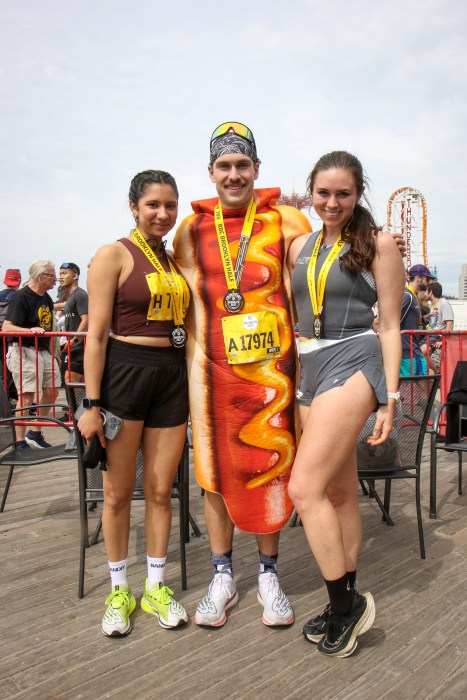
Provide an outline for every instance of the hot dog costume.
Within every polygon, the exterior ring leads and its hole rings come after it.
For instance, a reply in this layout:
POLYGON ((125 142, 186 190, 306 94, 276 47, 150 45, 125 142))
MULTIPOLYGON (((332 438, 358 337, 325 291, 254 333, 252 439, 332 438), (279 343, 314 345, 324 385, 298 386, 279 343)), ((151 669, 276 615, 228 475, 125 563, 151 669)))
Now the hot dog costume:
MULTIPOLYGON (((287 484, 295 453, 297 430, 295 403, 296 370, 293 325, 290 309, 289 282, 285 261, 289 245, 294 238, 311 230, 307 218, 293 207, 276 205, 280 189, 255 189, 256 213, 240 286, 245 302, 242 311, 246 333, 230 338, 230 346, 263 344, 270 334, 253 332, 258 312, 271 311, 277 322, 280 347, 275 357, 237 364, 228 364, 222 317, 234 316, 224 308, 224 297, 227 291, 225 275, 214 223, 214 208, 218 202, 217 198, 192 202, 194 213, 181 223, 174 240, 175 261, 191 289, 191 303, 186 322, 188 333, 187 355, 196 478, 203 489, 222 494, 232 520, 239 529, 256 534, 271 533, 280 529, 290 517, 292 506, 287 494, 287 484)), ((232 258, 235 262, 246 209, 233 210, 223 209, 224 222, 232 258)))

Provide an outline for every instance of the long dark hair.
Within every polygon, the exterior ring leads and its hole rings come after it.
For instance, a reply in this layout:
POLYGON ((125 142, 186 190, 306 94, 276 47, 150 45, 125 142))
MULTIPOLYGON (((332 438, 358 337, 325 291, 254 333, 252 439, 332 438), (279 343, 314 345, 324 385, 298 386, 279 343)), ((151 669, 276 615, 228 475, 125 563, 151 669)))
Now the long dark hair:
POLYGON ((147 170, 139 173, 134 176, 131 182, 129 192, 129 200, 136 205, 144 194, 147 187, 152 184, 166 184, 172 187, 176 195, 177 201, 179 196, 175 178, 167 172, 159 170, 147 170))
POLYGON ((360 162, 357 157, 345 151, 334 151, 322 156, 316 163, 307 180, 307 191, 312 197, 314 184, 317 176, 320 172, 332 169, 341 169, 348 170, 353 176, 359 197, 363 197, 367 206, 365 207, 357 202, 350 221, 345 224, 341 233, 342 238, 350 243, 350 250, 341 257, 341 264, 354 275, 363 270, 369 270, 376 254, 375 233, 382 228, 376 224, 365 190, 369 185, 360 162))

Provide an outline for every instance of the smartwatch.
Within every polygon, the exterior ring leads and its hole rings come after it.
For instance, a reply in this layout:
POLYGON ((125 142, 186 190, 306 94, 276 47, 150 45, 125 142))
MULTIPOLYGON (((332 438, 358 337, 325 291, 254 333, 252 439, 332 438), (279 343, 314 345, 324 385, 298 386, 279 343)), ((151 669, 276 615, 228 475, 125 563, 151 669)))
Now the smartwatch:
POLYGON ((83 407, 84 409, 88 409, 94 407, 100 407, 101 403, 101 399, 92 399, 87 397, 83 397, 83 407))
POLYGON ((400 401, 400 393, 399 391, 395 392, 389 392, 388 390, 387 395, 388 399, 395 399, 396 403, 400 401))

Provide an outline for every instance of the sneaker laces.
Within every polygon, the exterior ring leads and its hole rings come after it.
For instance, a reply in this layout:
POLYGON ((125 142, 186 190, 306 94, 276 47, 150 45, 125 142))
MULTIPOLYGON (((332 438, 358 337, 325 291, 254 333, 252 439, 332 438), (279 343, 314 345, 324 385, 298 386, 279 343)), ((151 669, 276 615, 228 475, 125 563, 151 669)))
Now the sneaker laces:
MULTIPOLYGON (((260 573, 260 582, 264 581, 267 576, 267 583, 265 584, 266 588, 266 596, 269 598, 274 598, 279 609, 280 610, 285 611, 290 608, 290 604, 286 596, 279 583, 277 574, 273 572, 260 573)), ((261 584, 260 586, 260 593, 261 591, 261 584)))
POLYGON ((329 620, 328 629, 328 639, 333 643, 338 642, 342 637, 351 619, 351 615, 344 616, 340 616, 335 614, 331 612, 329 620))
POLYGON ((262 584, 265 585, 267 589, 267 595, 271 594, 275 596, 276 594, 284 596, 284 594, 280 587, 277 575, 271 572, 268 572, 259 574, 259 579, 260 583, 267 580, 267 584, 262 584))
POLYGON ((117 590, 113 590, 105 601, 105 605, 111 604, 114 609, 122 608, 125 605, 130 605, 130 601, 131 591, 117 590))
POLYGON ((212 580, 205 598, 208 601, 212 599, 217 591, 220 593, 224 594, 226 598, 230 598, 231 594, 230 586, 234 579, 227 573, 220 572, 215 574, 212 580))
POLYGON ((156 589, 148 592, 149 595, 151 595, 158 600, 161 604, 168 605, 170 604, 172 600, 171 596, 173 595, 173 591, 166 585, 163 585, 156 589))
POLYGON ((332 604, 328 603, 323 611, 324 612, 314 617, 312 621, 321 621, 321 620, 325 621, 329 618, 331 611, 331 605, 332 604))

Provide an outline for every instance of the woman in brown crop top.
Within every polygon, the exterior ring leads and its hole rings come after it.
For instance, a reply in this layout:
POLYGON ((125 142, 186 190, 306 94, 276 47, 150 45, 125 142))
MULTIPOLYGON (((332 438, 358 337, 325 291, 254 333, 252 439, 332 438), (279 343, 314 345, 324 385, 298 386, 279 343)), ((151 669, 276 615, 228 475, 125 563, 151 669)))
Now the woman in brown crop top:
POLYGON ((142 448, 148 573, 141 604, 143 610, 158 617, 160 626, 171 629, 187 621, 187 614, 164 583, 164 571, 171 525, 171 490, 185 440, 188 409, 183 320, 189 300, 188 287, 165 252, 163 238, 175 225, 178 208, 178 192, 174 178, 166 172, 150 170, 137 174, 130 185, 129 204, 137 226, 129 236, 100 248, 93 259, 88 275, 89 325, 84 361, 87 403, 91 405, 80 418, 78 426, 83 436, 89 441, 96 435, 106 450, 107 471, 103 472, 104 495, 103 526, 112 586, 102 624, 102 632, 108 636, 123 636, 131 631, 130 615, 137 605, 126 576, 131 500, 135 482, 137 451, 142 448), (104 439, 100 405, 123 419, 121 430, 111 442, 104 439))

